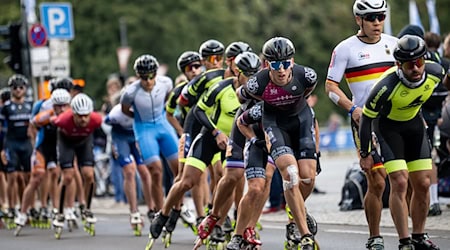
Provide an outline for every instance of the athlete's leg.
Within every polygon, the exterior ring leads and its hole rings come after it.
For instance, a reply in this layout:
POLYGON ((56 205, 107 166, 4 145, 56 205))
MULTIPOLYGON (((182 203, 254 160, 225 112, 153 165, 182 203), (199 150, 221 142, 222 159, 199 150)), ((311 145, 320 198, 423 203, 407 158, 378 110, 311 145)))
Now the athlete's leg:
POLYGON ((385 188, 386 170, 383 168, 374 168, 366 173, 367 182, 368 186, 368 189, 364 198, 364 207, 365 213, 369 228, 369 237, 380 236, 380 228, 381 212, 383 207, 382 196, 385 188))
POLYGON ((136 185, 135 179, 136 167, 135 162, 130 163, 130 164, 123 166, 122 170, 124 178, 123 183, 123 187, 127 200, 129 204, 130 212, 137 212, 138 210, 137 206, 136 185))
POLYGON ((431 181, 432 170, 422 170, 420 171, 409 172, 410 182, 412 185, 412 194, 410 206, 411 210, 411 216, 413 229, 412 233, 423 233, 425 229, 425 225, 426 219, 428 213, 429 205, 429 188, 431 181))
POLYGON ((152 181, 149 170, 148 169, 144 164, 141 164, 137 166, 137 168, 138 172, 141 179, 142 184, 142 188, 144 199, 146 203, 148 210, 148 211, 153 210, 154 210, 154 206, 151 194, 151 186, 152 181))
POLYGON ((404 169, 389 173, 389 178, 391 185, 391 189, 389 202, 391 214, 396 228, 398 233, 399 239, 403 239, 409 237, 408 226, 408 208, 406 200, 406 195, 408 183, 408 171, 404 169))

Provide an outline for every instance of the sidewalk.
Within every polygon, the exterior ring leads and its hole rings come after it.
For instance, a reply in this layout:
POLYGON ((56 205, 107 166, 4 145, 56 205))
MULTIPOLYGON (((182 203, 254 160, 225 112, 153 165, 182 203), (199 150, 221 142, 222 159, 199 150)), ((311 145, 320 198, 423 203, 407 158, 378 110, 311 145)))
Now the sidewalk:
MULTIPOLYGON (((341 189, 344 182, 344 177, 346 169, 355 161, 351 153, 345 153, 345 154, 325 155, 321 158, 322 173, 316 178, 316 184, 319 189, 325 191, 327 194, 312 194, 306 202, 308 212, 314 216, 318 223, 356 225, 367 225, 364 212, 363 210, 357 210, 341 212, 338 205, 341 197, 341 189)), ((113 198, 95 198, 92 202, 92 209, 94 213, 105 214, 129 214, 129 210, 127 206, 116 206, 113 198)), ((444 204, 450 204, 450 199, 440 198, 442 215, 427 218, 426 229, 441 230, 450 230, 450 209, 444 204)), ((261 221, 285 222, 287 217, 284 211, 262 215, 261 221)), ((381 226, 386 227, 394 227, 389 210, 390 209, 382 209, 381 226)), ((192 211, 194 207, 191 199, 189 198, 184 201, 192 211)), ((146 206, 140 206, 139 209, 143 214, 147 211, 146 206)))

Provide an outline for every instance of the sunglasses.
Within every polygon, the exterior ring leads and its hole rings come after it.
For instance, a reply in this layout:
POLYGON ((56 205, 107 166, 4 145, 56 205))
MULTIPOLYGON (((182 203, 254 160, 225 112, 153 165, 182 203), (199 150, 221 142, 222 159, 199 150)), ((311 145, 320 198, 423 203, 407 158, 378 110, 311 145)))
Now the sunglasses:
POLYGON ((280 70, 282 66, 284 70, 285 69, 286 69, 290 67, 292 63, 291 60, 288 60, 284 61, 271 61, 270 60, 269 65, 272 70, 280 70))
POLYGON ((425 59, 423 57, 414 60, 402 62, 401 65, 404 68, 410 70, 414 69, 415 66, 419 67, 418 68, 422 67, 425 63, 425 59))
POLYGON ((246 72, 238 68, 239 73, 242 74, 247 77, 251 77, 252 76, 256 73, 258 72, 250 72, 248 71, 246 72))
POLYGON ((385 20, 386 16, 386 14, 381 13, 375 14, 375 13, 373 14, 367 14, 362 16, 362 18, 366 21, 371 22, 375 22, 375 20, 381 21, 380 22, 385 20))
POLYGON ((12 86, 13 91, 14 90, 18 89, 23 90, 25 87, 22 85, 18 86, 12 86))
POLYGON ((141 78, 145 80, 149 79, 150 80, 154 79, 156 76, 156 72, 151 72, 151 73, 144 75, 140 75, 140 79, 141 78))
POLYGON ((223 57, 222 55, 210 55, 212 56, 208 56, 206 59, 206 61, 211 62, 209 63, 213 63, 221 61, 223 57))
POLYGON ((188 72, 190 71, 199 69, 199 68, 203 66, 200 64, 189 64, 191 65, 187 65, 184 69, 184 72, 188 72))

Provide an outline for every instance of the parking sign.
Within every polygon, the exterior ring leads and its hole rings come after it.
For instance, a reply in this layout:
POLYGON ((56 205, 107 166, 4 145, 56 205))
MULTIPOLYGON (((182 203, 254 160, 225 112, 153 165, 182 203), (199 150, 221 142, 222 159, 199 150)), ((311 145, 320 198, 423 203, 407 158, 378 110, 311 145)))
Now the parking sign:
POLYGON ((41 3, 40 6, 41 21, 42 25, 46 28, 47 34, 49 39, 59 39, 70 40, 74 39, 74 33, 72 11, 72 7, 70 3, 41 3))

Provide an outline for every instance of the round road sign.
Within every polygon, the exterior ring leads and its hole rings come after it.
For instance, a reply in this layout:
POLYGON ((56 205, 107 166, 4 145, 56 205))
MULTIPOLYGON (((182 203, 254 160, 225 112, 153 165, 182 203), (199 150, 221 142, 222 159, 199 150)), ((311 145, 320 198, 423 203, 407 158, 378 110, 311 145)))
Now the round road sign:
POLYGON ((33 24, 30 29, 29 32, 28 36, 30 44, 34 47, 38 47, 45 46, 47 43, 47 33, 44 27, 40 24, 33 24))

